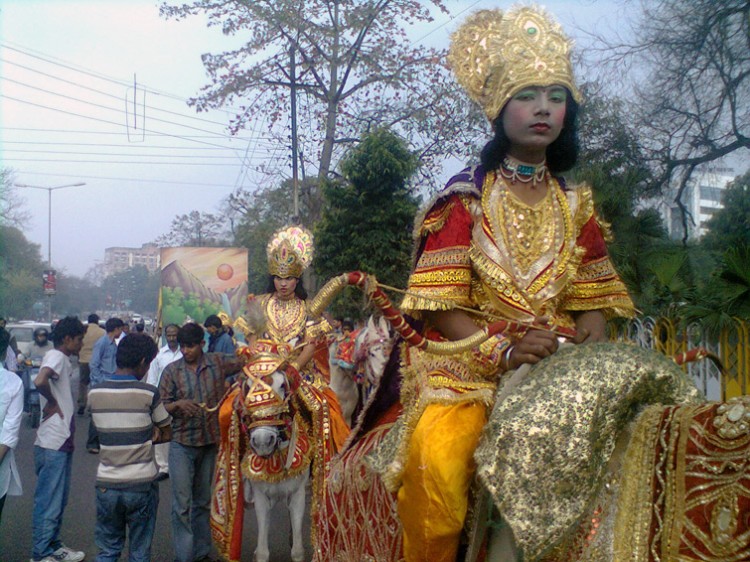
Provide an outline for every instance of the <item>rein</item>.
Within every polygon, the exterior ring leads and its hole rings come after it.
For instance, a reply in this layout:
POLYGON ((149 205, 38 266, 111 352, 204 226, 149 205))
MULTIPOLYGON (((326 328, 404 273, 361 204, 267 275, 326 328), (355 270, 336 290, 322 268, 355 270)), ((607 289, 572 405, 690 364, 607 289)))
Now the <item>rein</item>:
POLYGON ((219 400, 216 405, 212 407, 208 407, 208 406, 205 402, 197 403, 198 406, 208 413, 212 413, 218 410, 223 402, 232 391, 239 382, 237 381, 226 390, 224 394, 219 400))

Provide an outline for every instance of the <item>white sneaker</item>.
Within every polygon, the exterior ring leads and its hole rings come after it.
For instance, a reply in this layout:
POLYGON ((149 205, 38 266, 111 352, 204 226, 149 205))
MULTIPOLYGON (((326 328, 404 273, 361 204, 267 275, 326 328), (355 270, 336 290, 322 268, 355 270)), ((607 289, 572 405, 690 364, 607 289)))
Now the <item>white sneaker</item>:
POLYGON ((53 557, 55 561, 60 562, 79 562, 85 559, 85 552, 79 551, 74 550, 64 545, 63 545, 53 553, 53 557))

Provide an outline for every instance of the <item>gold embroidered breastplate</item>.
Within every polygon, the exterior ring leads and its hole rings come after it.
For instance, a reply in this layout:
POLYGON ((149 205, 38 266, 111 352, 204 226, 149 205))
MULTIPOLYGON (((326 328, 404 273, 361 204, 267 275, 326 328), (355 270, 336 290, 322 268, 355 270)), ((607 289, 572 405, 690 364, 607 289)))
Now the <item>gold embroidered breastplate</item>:
POLYGON ((280 299, 273 293, 264 298, 264 308, 267 320, 266 332, 268 337, 275 341, 281 341, 294 344, 294 340, 301 341, 304 337, 307 315, 306 303, 297 297, 287 300, 280 299))
POLYGON ((554 314, 556 300, 566 288, 581 256, 576 247, 577 234, 581 227, 582 216, 577 192, 565 192, 554 178, 550 178, 547 195, 536 205, 527 205, 510 191, 502 178, 493 173, 488 173, 483 187, 481 201, 476 202, 472 211, 474 218, 470 256, 476 277, 471 291, 480 307, 510 318, 528 321, 541 314, 554 314))
POLYGON ((554 248, 558 246, 562 235, 561 222, 555 212, 555 203, 552 189, 548 189, 543 199, 534 205, 528 205, 519 199, 504 183, 500 186, 498 216, 498 225, 506 246, 509 251, 509 259, 515 276, 527 277, 533 266, 537 264, 542 268, 551 256, 546 255, 554 248))

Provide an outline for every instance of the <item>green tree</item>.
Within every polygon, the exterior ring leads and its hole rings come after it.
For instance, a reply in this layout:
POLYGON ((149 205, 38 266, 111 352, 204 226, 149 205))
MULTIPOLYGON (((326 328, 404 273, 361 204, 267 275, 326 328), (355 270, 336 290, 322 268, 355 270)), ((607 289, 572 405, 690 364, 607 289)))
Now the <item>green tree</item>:
MULTIPOLYGON (((316 272, 323 280, 350 270, 360 270, 375 274, 380 281, 393 286, 404 287, 410 270, 412 245, 411 234, 414 216, 419 202, 409 189, 409 180, 417 170, 417 159, 402 139, 385 129, 379 129, 363 137, 362 142, 342 161, 341 168, 344 180, 327 183, 324 188, 324 207, 322 219, 315 228, 316 254, 314 265, 316 272)), ((357 299, 348 298, 333 309, 340 314, 354 314, 357 299)))
POLYGON ((750 321, 750 246, 742 244, 726 250, 722 256, 717 267, 713 271, 709 281, 697 295, 695 299, 683 308, 682 313, 686 322, 700 321, 703 327, 711 334, 717 336, 722 329, 733 325, 733 318, 737 317, 750 321))
POLYGON ((105 302, 102 288, 95 285, 88 280, 61 272, 58 276, 57 292, 53 299, 52 306, 54 316, 61 317, 68 315, 76 315, 83 319, 91 312, 104 309, 105 302))
POLYGON ((227 231, 225 221, 217 215, 193 210, 187 214, 176 216, 173 220, 169 232, 159 237, 155 242, 158 246, 214 247, 232 246, 228 241, 230 236, 227 231))
POLYGON ((102 283, 102 290, 105 296, 109 296, 114 308, 120 308, 124 302, 125 307, 139 313, 152 313, 157 310, 157 306, 160 283, 160 272, 150 273, 144 265, 137 265, 113 274, 105 278, 102 283))
POLYGON ((29 242, 18 228, 11 226, 0 226, 0 315, 5 317, 26 318, 34 318, 32 306, 37 301, 43 298, 42 283, 42 272, 45 267, 41 260, 40 253, 40 246, 29 242))
POLYGON ((750 171, 736 178, 727 188, 724 192, 722 200, 723 208, 716 212, 707 223, 708 232, 703 238, 704 243, 711 250, 721 253, 733 248, 750 246, 750 171))

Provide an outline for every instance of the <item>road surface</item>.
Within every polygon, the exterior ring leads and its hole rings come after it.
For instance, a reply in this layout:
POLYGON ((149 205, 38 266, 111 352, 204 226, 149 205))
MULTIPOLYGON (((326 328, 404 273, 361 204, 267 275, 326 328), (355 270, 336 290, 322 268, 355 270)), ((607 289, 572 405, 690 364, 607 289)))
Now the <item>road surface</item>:
MULTIPOLYGON (((65 512, 61 534, 63 542, 71 547, 86 552, 86 560, 93 561, 98 551, 94 541, 94 532, 96 515, 94 486, 98 455, 87 454, 85 444, 90 417, 86 416, 76 416, 76 447, 73 460, 73 472, 69 502, 65 512)), ((24 414, 16 459, 21 474, 24 493, 22 497, 7 497, 0 524, 0 562, 27 562, 31 557, 33 495, 36 482, 33 464, 33 444, 36 431, 30 428, 28 415, 24 414)), ((156 562, 167 562, 173 560, 172 537, 170 518, 171 496, 170 479, 160 482, 160 501, 155 535, 152 548, 152 560, 156 562)), ((270 546, 272 562, 290 562, 290 525, 285 506, 280 504, 275 506, 272 516, 270 546)), ((256 542, 256 529, 255 516, 252 508, 246 512, 242 561, 251 562, 256 542)), ((309 542, 305 549, 310 560, 312 552, 309 542)), ((309 516, 305 526, 305 533, 309 538, 309 516)), ((120 560, 128 560, 125 552, 120 560)))

